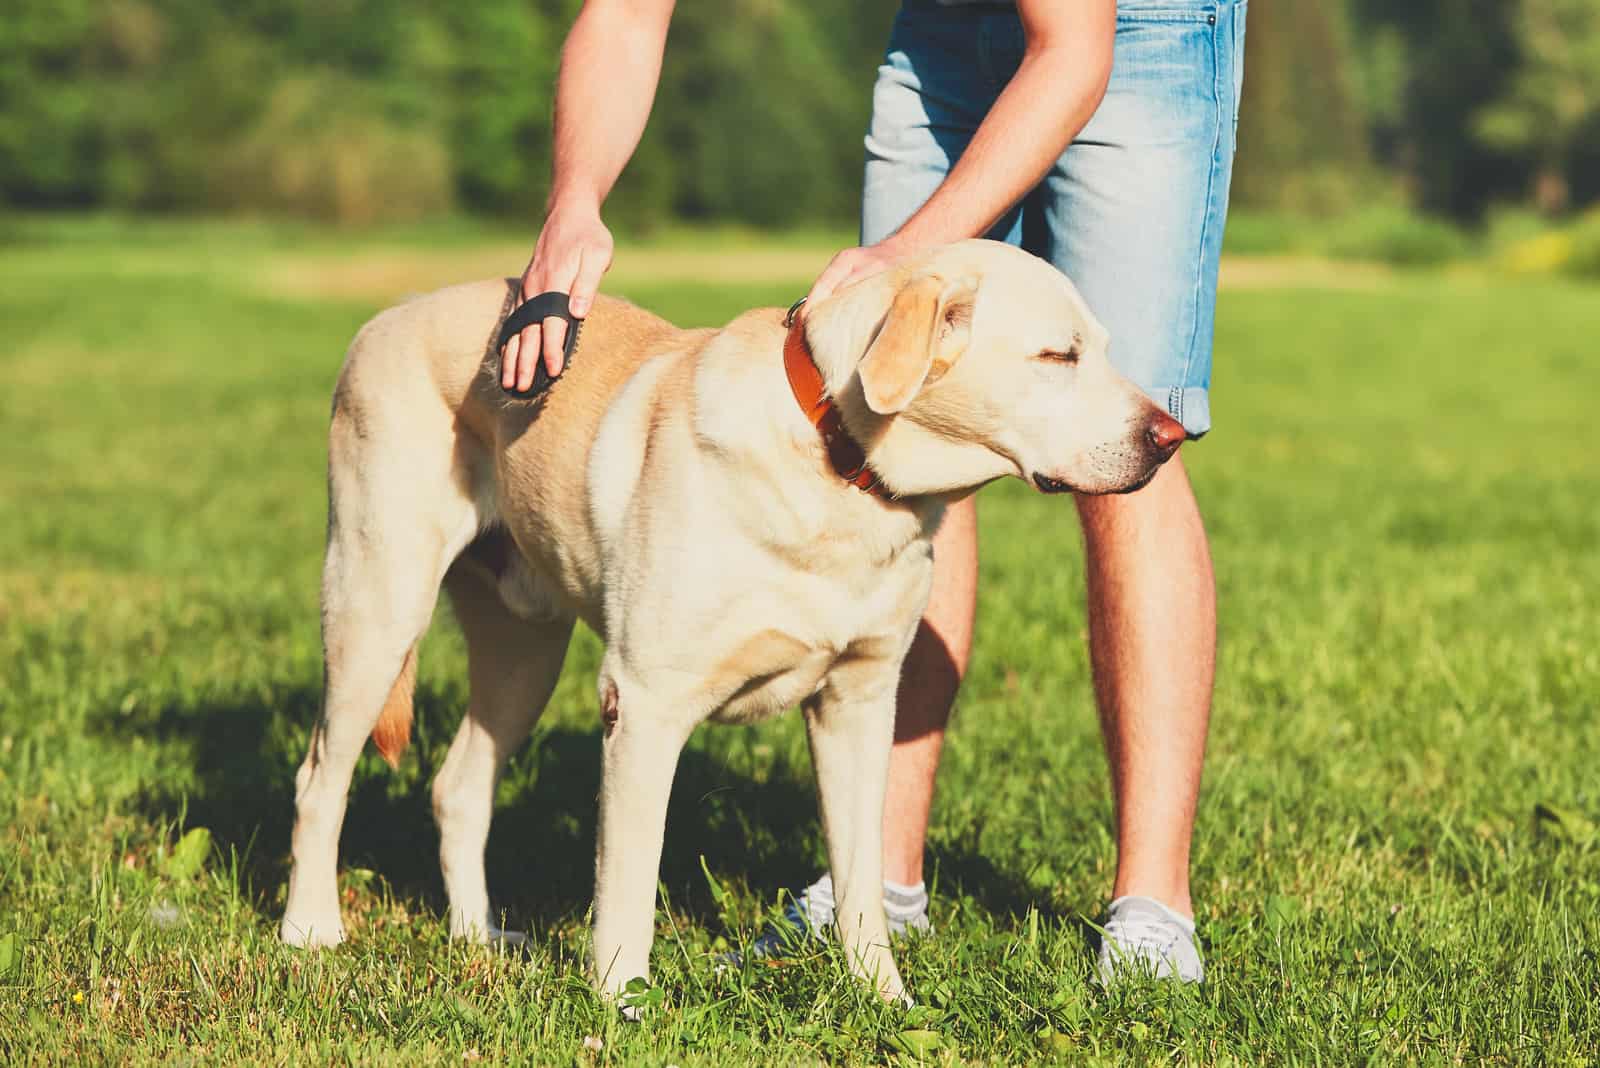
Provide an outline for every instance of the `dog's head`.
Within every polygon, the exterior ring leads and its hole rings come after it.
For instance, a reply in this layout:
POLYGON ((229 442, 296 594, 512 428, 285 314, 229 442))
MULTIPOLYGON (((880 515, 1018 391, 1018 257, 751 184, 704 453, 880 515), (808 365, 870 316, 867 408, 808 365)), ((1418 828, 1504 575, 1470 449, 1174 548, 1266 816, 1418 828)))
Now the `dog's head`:
POLYGON ((1069 280, 1044 261, 1003 243, 972 239, 906 261, 823 301, 807 315, 806 330, 813 354, 850 431, 858 437, 883 482, 899 495, 961 492, 1009 474, 1018 476, 1045 492, 1128 493, 1146 483, 1186 438, 1182 427, 1111 367, 1107 358, 1108 336, 1069 280))

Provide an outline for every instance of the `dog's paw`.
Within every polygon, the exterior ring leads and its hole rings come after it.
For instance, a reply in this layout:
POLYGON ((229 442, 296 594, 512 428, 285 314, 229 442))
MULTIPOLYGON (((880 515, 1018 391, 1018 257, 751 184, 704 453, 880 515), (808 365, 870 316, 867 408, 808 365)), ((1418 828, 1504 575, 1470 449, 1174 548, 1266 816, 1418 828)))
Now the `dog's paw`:
POLYGON ((345 938, 340 918, 336 915, 331 918, 306 918, 285 916, 280 925, 280 940, 286 944, 296 948, 312 949, 338 946, 345 938))
POLYGON ((488 929, 487 938, 490 945, 502 950, 519 950, 528 944, 529 938, 526 932, 496 928, 491 925, 488 929))
POLYGON ((487 946, 497 951, 516 951, 525 947, 529 941, 528 935, 523 931, 501 928, 486 919, 472 922, 462 922, 457 914, 452 914, 450 926, 450 936, 452 940, 487 946))

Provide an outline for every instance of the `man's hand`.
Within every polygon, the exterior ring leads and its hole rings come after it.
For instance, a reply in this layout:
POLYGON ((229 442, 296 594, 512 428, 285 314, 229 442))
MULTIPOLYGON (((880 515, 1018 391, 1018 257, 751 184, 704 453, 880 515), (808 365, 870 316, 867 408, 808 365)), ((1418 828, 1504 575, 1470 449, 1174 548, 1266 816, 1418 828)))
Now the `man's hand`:
POLYGON ((806 298, 805 306, 808 310, 832 294, 886 269, 918 249, 896 237, 891 237, 875 245, 850 248, 836 254, 812 286, 806 298))
MULTIPOLYGON (((546 291, 568 293, 571 315, 581 320, 589 311, 601 279, 612 262, 613 238, 599 217, 598 205, 557 205, 553 207, 540 234, 532 258, 522 277, 521 291, 523 301, 546 291)), ((562 373, 567 325, 562 319, 549 318, 540 325, 532 325, 507 341, 502 360, 501 387, 524 393, 531 387, 541 353, 552 379, 562 373)))

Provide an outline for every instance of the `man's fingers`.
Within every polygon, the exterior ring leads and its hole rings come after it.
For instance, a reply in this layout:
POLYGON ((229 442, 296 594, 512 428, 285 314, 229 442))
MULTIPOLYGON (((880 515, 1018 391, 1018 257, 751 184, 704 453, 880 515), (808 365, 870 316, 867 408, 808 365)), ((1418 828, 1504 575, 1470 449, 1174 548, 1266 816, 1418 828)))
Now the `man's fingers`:
POLYGON ((809 310, 833 293, 838 287, 841 281, 852 272, 852 260, 843 252, 833 258, 807 294, 805 308, 809 310))
POLYGON ((520 346, 520 336, 513 336, 507 340, 503 353, 500 380, 503 389, 511 389, 515 387, 517 372, 517 363, 520 346))
POLYGON ((564 344, 567 328, 566 321, 557 317, 552 317, 544 320, 542 328, 543 334, 543 356, 551 379, 557 378, 562 373, 564 360, 564 344))
POLYGON ((847 249, 835 256, 816 281, 807 296, 806 309, 812 308, 819 302, 840 291, 855 285, 891 267, 900 257, 899 253, 888 250, 883 243, 875 246, 847 249))
POLYGON ((537 326, 530 326, 523 329, 512 343, 519 345, 519 356, 515 384, 517 392, 527 392, 531 387, 540 355, 540 334, 537 326))
MULTIPOLYGON (((501 384, 503 389, 524 392, 531 386, 534 369, 540 353, 540 340, 537 328, 527 328, 507 339, 502 353, 501 384)), ((539 292, 537 278, 540 273, 536 263, 530 263, 521 279, 519 304, 539 292)))
MULTIPOLYGON (((547 319, 542 323, 532 323, 507 343, 505 365, 514 368, 514 382, 511 387, 524 394, 532 387, 539 361, 543 357, 553 378, 559 373, 561 362, 561 341, 565 331, 556 332, 551 330, 551 323, 562 324, 560 319, 547 319)), ((546 292, 569 292, 578 271, 580 260, 576 254, 560 267, 553 269, 541 262, 536 251, 535 262, 530 264, 522 279, 521 294, 522 303, 546 292)), ((503 372, 502 381, 506 382, 507 375, 503 372)))
POLYGON ((571 290, 569 306, 573 317, 581 318, 588 313, 603 276, 611 264, 611 250, 595 246, 588 249, 583 254, 578 272, 571 290))

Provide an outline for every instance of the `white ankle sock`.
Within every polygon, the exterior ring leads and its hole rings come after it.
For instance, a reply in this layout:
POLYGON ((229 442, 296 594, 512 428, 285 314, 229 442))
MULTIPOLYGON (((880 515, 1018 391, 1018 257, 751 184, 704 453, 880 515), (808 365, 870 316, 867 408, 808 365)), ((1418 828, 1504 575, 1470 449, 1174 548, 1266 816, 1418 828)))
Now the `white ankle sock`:
MULTIPOLYGON (((899 930, 909 925, 922 930, 927 927, 926 914, 930 903, 924 882, 908 885, 885 880, 883 898, 886 915, 892 929, 899 930)), ((804 907, 813 925, 821 927, 832 923, 836 903, 834 886, 829 872, 824 874, 804 890, 804 907)))

